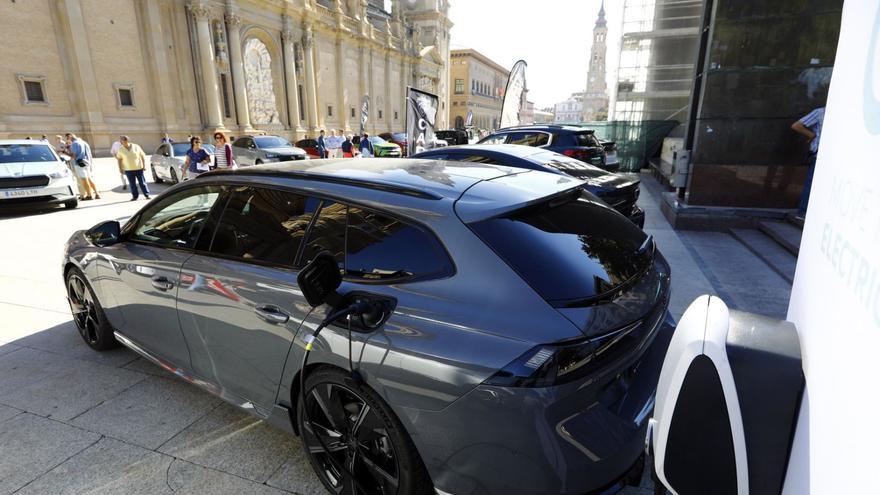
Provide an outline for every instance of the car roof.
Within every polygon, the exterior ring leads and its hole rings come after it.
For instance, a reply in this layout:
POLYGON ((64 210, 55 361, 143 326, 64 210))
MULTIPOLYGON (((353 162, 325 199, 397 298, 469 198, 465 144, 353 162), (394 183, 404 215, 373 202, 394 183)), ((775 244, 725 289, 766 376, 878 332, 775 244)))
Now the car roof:
POLYGON ((0 140, 0 145, 40 145, 53 146, 49 141, 44 142, 39 139, 29 139, 31 140, 23 139, 8 139, 4 140, 0 140))
POLYGON ((495 131, 493 133, 521 130, 561 130, 575 132, 587 132, 591 133, 595 130, 576 125, 558 124, 531 124, 529 125, 521 125, 502 128, 495 131))
POLYGON ((272 177, 308 180, 312 188, 319 193, 323 190, 328 193, 338 192, 338 186, 351 187, 395 193, 399 196, 432 200, 445 199, 456 200, 470 187, 481 181, 523 172, 520 168, 464 162, 394 158, 301 160, 267 164, 216 171, 203 174, 199 178, 231 176, 246 177, 272 177))
POLYGON ((474 144, 472 145, 461 145, 439 148, 435 148, 422 152, 425 154, 434 154, 432 153, 442 154, 450 152, 459 152, 463 153, 474 152, 479 152, 500 153, 519 158, 523 158, 547 151, 546 149, 536 147, 512 144, 474 144))

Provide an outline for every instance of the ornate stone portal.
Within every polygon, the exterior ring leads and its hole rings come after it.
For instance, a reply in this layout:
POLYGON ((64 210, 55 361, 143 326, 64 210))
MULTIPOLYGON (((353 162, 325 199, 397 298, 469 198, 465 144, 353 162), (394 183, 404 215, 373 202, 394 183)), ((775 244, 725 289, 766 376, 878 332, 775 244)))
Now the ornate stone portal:
POLYGON ((274 85, 271 67, 271 57, 264 43, 256 38, 250 38, 244 44, 244 62, 247 96, 251 122, 255 124, 276 124, 280 123, 276 102, 274 85))

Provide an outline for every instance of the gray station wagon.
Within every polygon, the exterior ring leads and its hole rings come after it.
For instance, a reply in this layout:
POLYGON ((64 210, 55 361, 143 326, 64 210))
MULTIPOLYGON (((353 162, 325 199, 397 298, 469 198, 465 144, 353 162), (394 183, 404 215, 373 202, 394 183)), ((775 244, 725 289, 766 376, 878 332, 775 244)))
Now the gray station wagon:
POLYGON ((379 158, 371 160, 300 161, 211 172, 167 190, 122 225, 112 220, 73 235, 65 246, 62 271, 74 320, 86 344, 99 351, 121 343, 177 375, 302 438, 308 458, 326 488, 334 493, 438 494, 578 494, 608 489, 640 477, 644 439, 660 368, 673 328, 667 309, 671 271, 650 237, 587 191, 578 179, 539 171, 473 163, 379 158))

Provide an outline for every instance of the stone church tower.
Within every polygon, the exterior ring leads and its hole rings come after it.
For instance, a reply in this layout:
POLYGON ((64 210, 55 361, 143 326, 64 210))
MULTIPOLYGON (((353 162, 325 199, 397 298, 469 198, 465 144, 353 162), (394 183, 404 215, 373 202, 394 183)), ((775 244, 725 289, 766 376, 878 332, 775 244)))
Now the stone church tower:
POLYGON ((608 103, 606 76, 607 26, 603 0, 593 31, 593 38, 586 89, 583 99, 583 121, 589 121, 595 120, 603 114, 607 115, 608 103))

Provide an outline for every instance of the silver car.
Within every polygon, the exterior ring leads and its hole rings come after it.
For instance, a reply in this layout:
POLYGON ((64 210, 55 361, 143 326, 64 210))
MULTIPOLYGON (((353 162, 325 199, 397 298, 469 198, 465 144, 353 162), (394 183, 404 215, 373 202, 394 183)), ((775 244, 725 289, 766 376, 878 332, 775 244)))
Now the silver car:
POLYGON ((78 190, 75 177, 65 160, 59 155, 49 143, 35 140, 0 140, 0 209, 4 210, 9 208, 64 204, 68 208, 76 208, 78 204, 78 190))
MULTIPOLYGON (((150 162, 151 171, 153 182, 161 183, 167 180, 173 184, 179 183, 185 175, 183 172, 187 151, 191 149, 191 145, 187 142, 179 143, 164 143, 159 146, 155 152, 151 155, 150 162)), ((215 148, 209 144, 201 145, 211 158, 213 164, 215 148)))
POLYGON ((329 492, 351 494, 507 494, 584 493, 639 479, 644 439, 660 368, 673 329, 668 313, 669 267, 647 234, 583 189, 580 180, 556 174, 475 163, 379 158, 367 161, 337 160, 287 163, 212 172, 167 190, 122 225, 111 220, 74 234, 65 246, 62 271, 74 320, 86 344, 99 351, 121 344, 273 425, 302 436, 307 457, 329 492))
POLYGON ((266 163, 308 159, 306 151, 293 145, 287 140, 281 137, 268 135, 269 136, 243 136, 236 139, 232 144, 234 154, 236 162, 239 166, 256 165, 266 163))

